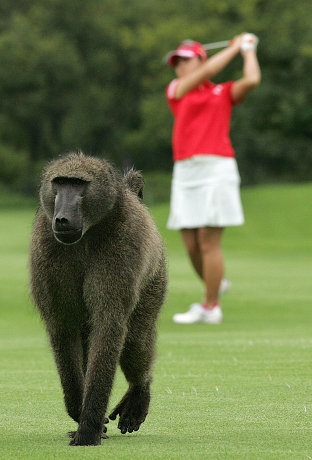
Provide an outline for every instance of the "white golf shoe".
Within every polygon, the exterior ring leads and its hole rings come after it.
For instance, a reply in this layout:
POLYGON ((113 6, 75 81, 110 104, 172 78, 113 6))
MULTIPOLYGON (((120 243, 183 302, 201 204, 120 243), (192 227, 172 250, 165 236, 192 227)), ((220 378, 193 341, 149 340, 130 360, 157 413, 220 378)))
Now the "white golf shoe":
POLYGON ((232 284, 231 281, 225 278, 224 277, 221 281, 219 288, 219 295, 223 295, 224 294, 230 290, 232 284))
POLYGON ((190 306, 190 308, 187 312, 179 314, 175 314, 173 317, 173 322, 180 324, 188 324, 199 323, 220 324, 223 317, 221 309, 219 305, 218 305, 211 309, 206 309, 200 303, 195 303, 190 306))

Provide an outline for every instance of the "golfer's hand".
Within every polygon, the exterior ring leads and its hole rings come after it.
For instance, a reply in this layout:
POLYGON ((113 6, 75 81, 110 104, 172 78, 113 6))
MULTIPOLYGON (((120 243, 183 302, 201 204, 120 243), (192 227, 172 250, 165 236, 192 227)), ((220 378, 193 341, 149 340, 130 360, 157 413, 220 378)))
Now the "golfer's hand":
POLYGON ((240 49, 242 53, 243 53, 250 50, 256 51, 259 40, 257 36, 251 33, 246 33, 242 36, 241 40, 240 49))

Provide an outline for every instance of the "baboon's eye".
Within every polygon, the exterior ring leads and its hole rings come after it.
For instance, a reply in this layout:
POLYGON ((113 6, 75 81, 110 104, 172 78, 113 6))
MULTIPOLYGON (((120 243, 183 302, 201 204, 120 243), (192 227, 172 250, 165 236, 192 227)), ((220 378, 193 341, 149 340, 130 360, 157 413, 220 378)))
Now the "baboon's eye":
POLYGON ((78 187, 83 186, 87 183, 86 182, 80 179, 76 178, 72 179, 71 179, 67 182, 69 183, 74 187, 78 187))
POLYGON ((79 178, 71 177, 55 177, 57 178, 53 179, 52 183, 59 185, 67 185, 67 184, 75 187, 76 186, 78 187, 86 184, 87 182, 79 178))
POLYGON ((89 182, 79 178, 73 177, 57 177, 52 180, 52 189, 55 195, 57 195, 63 192, 61 191, 68 190, 67 191, 71 189, 75 194, 82 196, 84 196, 85 193, 89 182))

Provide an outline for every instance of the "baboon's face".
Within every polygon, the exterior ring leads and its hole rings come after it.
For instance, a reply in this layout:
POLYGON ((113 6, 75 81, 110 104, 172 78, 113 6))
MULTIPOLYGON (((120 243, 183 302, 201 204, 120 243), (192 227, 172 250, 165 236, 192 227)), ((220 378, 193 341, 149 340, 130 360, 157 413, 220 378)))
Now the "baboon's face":
POLYGON ((54 212, 52 223, 52 228, 55 238, 61 243, 69 245, 78 242, 81 238, 83 234, 83 217, 81 207, 81 203, 88 187, 88 182, 77 178, 57 177, 52 182, 52 189, 55 195, 54 212))
POLYGON ((66 157, 51 162, 44 172, 41 183, 40 192, 40 201, 43 209, 51 225, 53 233, 57 241, 66 245, 77 243, 85 234, 91 228, 107 217, 114 208, 120 188, 119 184, 120 180, 108 162, 79 154, 72 154, 66 157))

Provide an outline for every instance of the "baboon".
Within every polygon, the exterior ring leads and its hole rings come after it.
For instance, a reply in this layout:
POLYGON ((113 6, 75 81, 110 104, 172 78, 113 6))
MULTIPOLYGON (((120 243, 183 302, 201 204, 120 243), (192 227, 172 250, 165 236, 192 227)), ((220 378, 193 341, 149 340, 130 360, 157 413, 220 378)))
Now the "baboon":
POLYGON ((123 175, 107 161, 78 152, 66 155, 49 163, 43 172, 40 189, 40 204, 34 221, 30 251, 30 277, 31 295, 45 325, 50 341, 63 390, 66 409, 70 417, 78 423, 77 431, 70 433, 70 445, 99 445, 106 436, 106 412, 116 370, 119 363, 128 383, 128 390, 109 416, 112 421, 119 417, 118 427, 122 434, 137 431, 148 413, 155 347, 157 317, 165 298, 167 278, 165 252, 162 240, 150 215, 142 201, 143 179, 139 172, 132 170, 123 175))

